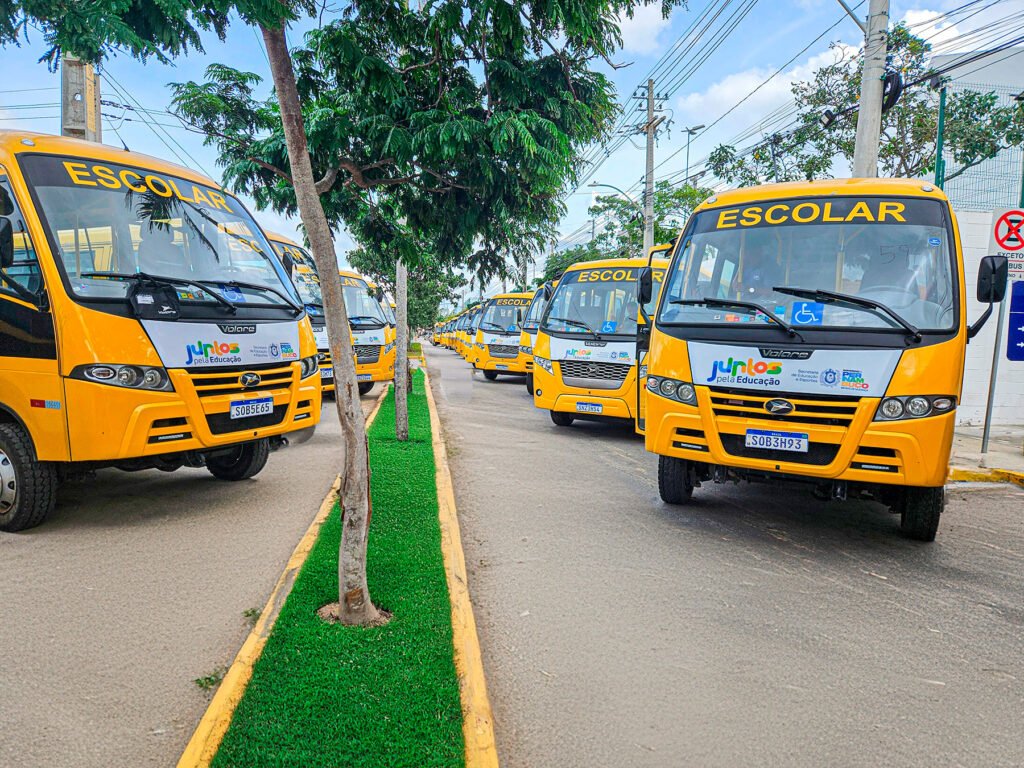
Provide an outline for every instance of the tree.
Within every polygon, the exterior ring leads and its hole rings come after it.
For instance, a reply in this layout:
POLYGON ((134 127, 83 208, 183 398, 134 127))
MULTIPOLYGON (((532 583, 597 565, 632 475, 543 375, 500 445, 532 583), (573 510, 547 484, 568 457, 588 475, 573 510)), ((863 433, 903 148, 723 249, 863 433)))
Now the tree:
MULTIPOLYGON (((798 110, 796 128, 786 134, 774 134, 746 151, 722 144, 709 155, 708 168, 718 177, 741 186, 773 181, 812 179, 830 174, 836 157, 852 161, 856 130, 856 105, 859 94, 863 58, 847 47, 833 46, 837 60, 817 71, 811 81, 794 83, 792 90, 798 110), (827 129, 820 122, 827 113, 836 117, 827 129)), ((887 69, 900 72, 907 83, 918 83, 907 88, 893 107, 883 113, 879 162, 881 176, 917 177, 934 172, 938 116, 938 91, 928 86, 930 44, 910 33, 901 23, 888 31, 887 69)), ((945 146, 959 166, 945 174, 948 181, 1003 150, 1024 143, 1024 105, 1000 106, 996 94, 966 90, 947 93, 945 133, 945 146)))

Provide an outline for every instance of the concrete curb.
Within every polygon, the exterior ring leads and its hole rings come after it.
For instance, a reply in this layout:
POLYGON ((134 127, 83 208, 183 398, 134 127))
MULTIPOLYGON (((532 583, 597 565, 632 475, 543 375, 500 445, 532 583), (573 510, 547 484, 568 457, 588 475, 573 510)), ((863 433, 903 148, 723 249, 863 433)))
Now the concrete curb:
POLYGON ((1011 483, 1024 488, 1024 472, 1020 472, 1011 470, 980 468, 950 467, 949 480, 953 482, 1000 482, 1011 483))
POLYGON ((499 764, 495 741, 492 711, 487 693, 480 648, 472 606, 469 595, 467 575, 447 453, 441 434, 441 425, 431 387, 428 373, 424 365, 425 384, 432 430, 432 440, 436 469, 436 478, 442 550, 449 592, 453 633, 454 660, 459 683, 462 709, 466 768, 496 768, 499 764))
MULTIPOLYGON (((206 768, 213 760, 229 726, 234 712, 243 695, 278 615, 290 592, 296 578, 318 536, 320 528, 334 507, 340 485, 339 474, 321 504, 319 510, 289 559, 256 623, 237 654, 177 763, 178 768, 206 768)), ((390 387, 384 386, 365 422, 367 430, 375 418, 390 387)))

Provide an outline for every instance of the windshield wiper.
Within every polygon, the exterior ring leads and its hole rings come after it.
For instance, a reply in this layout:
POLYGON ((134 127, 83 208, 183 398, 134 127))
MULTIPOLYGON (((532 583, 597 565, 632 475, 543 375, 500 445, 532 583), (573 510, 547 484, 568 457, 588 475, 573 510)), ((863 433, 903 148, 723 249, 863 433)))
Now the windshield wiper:
POLYGON ((110 272, 82 272, 79 276, 85 278, 103 278, 127 281, 149 280, 155 283, 161 283, 173 286, 178 284, 192 286, 211 296, 232 314, 236 314, 238 306, 222 295, 200 282, 184 278, 158 276, 143 272, 139 272, 126 274, 110 272))
POLYGON ((584 329, 590 333, 596 339, 600 340, 600 336, 588 324, 584 322, 561 317, 549 317, 548 320, 551 320, 564 323, 568 325, 584 329))
POLYGON ((739 300, 720 299, 712 297, 706 297, 702 299, 678 299, 669 301, 672 305, 695 306, 702 306, 724 308, 735 308, 744 309, 762 314, 772 322, 786 331, 789 335, 799 338, 801 342, 805 341, 804 337, 788 323, 769 311, 758 303, 739 300))
POLYGON ((853 295, 818 289, 808 289, 786 286, 774 286, 773 290, 779 293, 820 301, 824 303, 845 303, 858 308, 879 310, 885 314, 904 329, 911 338, 917 342, 921 341, 922 335, 921 331, 892 309, 881 302, 853 295))
POLYGON ((483 326, 485 325, 497 329, 498 332, 504 334, 512 334, 513 332, 508 330, 501 326, 496 323, 489 321, 482 321, 481 324, 483 326))
POLYGON ((247 288, 252 290, 267 291, 277 296, 297 314, 301 314, 304 310, 302 307, 294 303, 290 298, 280 291, 271 286, 234 280, 228 281, 211 280, 213 281, 202 281, 201 284, 210 283, 220 286, 227 286, 237 288, 247 288))
POLYGON ((348 318, 350 322, 355 321, 371 321, 371 323, 382 326, 386 324, 382 319, 373 316, 363 315, 349 315, 348 318))

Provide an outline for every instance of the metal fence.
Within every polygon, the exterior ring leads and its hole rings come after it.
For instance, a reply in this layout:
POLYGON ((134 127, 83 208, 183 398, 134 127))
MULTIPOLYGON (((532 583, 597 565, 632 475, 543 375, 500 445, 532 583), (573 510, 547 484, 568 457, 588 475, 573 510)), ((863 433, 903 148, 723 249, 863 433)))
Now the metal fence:
MULTIPOLYGON (((955 208, 969 210, 985 210, 1002 207, 1010 207, 1020 204, 1024 182, 1024 149, 1018 146, 1002 150, 998 155, 973 167, 954 178, 948 178, 960 169, 949 151, 943 151, 946 170, 946 182, 943 188, 955 208)), ((999 96, 999 106, 1011 106, 1015 104, 1015 98, 1024 88, 1012 88, 1008 86, 988 85, 953 81, 947 85, 947 93, 972 90, 984 93, 994 92, 999 96)))

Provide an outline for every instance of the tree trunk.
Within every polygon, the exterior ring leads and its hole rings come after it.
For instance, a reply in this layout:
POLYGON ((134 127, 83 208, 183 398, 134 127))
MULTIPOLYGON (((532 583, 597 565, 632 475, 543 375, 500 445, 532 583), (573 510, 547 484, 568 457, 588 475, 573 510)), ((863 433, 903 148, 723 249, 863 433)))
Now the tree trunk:
POLYGON ((396 298, 397 312, 395 382, 396 424, 396 440, 403 441, 408 440, 409 429, 408 408, 409 375, 408 370, 408 354, 409 344, 407 302, 407 268, 403 261, 399 259, 396 264, 396 298))
POLYGON ((316 190, 293 67, 283 25, 278 29, 261 28, 270 64, 286 141, 293 184, 301 219, 305 227, 321 282, 327 328, 335 376, 336 402, 343 435, 343 449, 340 496, 343 524, 339 560, 339 621, 348 624, 369 624, 380 620, 380 614, 371 601, 366 581, 366 557, 370 507, 368 451, 364 421, 359 400, 351 336, 331 230, 316 190))

